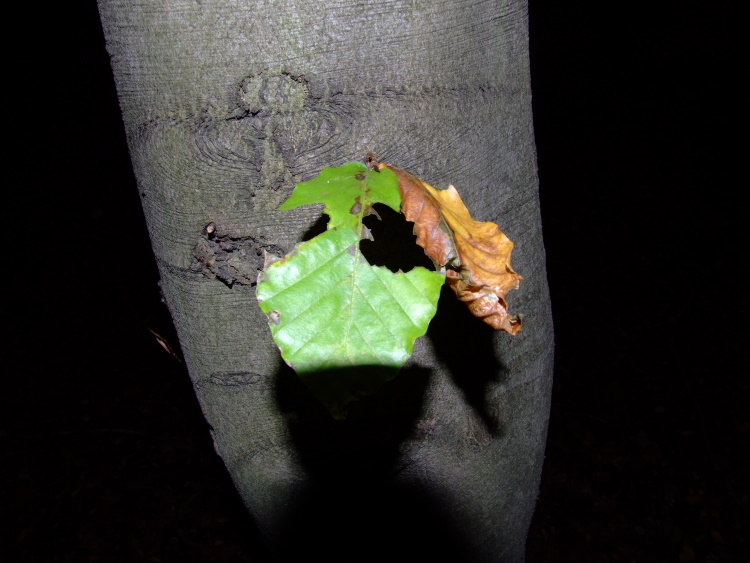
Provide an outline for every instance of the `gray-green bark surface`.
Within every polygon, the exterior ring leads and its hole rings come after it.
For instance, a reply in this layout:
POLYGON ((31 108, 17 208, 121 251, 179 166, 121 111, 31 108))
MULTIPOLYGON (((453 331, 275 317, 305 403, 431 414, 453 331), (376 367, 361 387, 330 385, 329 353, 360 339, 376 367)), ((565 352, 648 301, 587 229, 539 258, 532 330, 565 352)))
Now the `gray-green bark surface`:
POLYGON ((552 371, 553 342, 538 202, 531 111, 526 2, 407 1, 318 3, 310 0, 262 2, 100 0, 100 9, 134 167, 167 302, 197 394, 212 427, 217 448, 258 525, 280 555, 324 553, 332 560, 366 560, 402 541, 401 553, 463 553, 466 561, 521 561, 526 533, 534 507, 545 442, 552 371), (493 332, 444 298, 427 337, 418 342, 410 365, 382 395, 364 402, 345 423, 332 422, 281 363, 251 286, 259 248, 291 249, 318 218, 318 210, 276 211, 296 183, 310 178, 323 167, 361 158, 369 151, 441 188, 454 183, 477 220, 496 222, 516 244, 512 265, 525 279, 509 297, 512 311, 524 315, 524 328, 516 337, 493 332), (203 233, 209 223, 216 225, 210 241, 203 233))

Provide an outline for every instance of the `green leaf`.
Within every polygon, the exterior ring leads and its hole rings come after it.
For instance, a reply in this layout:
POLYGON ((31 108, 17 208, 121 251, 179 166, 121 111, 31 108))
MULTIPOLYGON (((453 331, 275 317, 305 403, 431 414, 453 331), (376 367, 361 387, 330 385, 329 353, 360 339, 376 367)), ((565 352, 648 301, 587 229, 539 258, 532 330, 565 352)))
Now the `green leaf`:
POLYGON ((280 260, 268 266, 258 279, 257 296, 261 308, 268 317, 270 329, 284 359, 300 376, 337 417, 343 416, 345 405, 359 396, 373 392, 386 380, 391 378, 410 356, 416 339, 424 334, 435 312, 444 274, 417 267, 406 273, 394 273, 386 268, 370 265, 359 250, 363 229, 362 218, 369 213, 374 203, 384 203, 398 211, 400 202, 397 179, 390 170, 378 171, 368 170, 364 164, 354 162, 335 168, 327 168, 315 179, 299 184, 282 210, 313 203, 323 203, 330 218, 327 231, 304 243, 280 260))
POLYGON ((297 185, 291 197, 281 205, 280 210, 286 210, 309 204, 325 203, 324 212, 331 217, 327 228, 349 227, 358 232, 363 215, 367 215, 373 203, 383 203, 396 211, 400 210, 401 200, 396 175, 389 168, 382 171, 370 170, 362 162, 350 162, 336 168, 327 167, 315 178, 297 185))

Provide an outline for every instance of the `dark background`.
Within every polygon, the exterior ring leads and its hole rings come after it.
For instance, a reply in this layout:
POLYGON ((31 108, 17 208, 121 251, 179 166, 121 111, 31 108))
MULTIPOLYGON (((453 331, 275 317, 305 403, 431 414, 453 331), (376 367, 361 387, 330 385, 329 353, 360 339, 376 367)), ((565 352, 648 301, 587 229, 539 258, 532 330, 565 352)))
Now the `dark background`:
MULTIPOLYGON (((556 333, 556 372, 548 445, 539 503, 528 541, 528 561, 739 561, 748 559, 748 405, 750 384, 743 321, 749 309, 741 271, 747 264, 741 196, 748 184, 738 180, 744 114, 737 104, 746 69, 737 59, 736 12, 730 4, 687 1, 633 5, 583 1, 562 3, 531 1, 532 81, 542 205, 556 333)), ((12 285, 7 294, 2 438, 2 505, 10 518, 10 561, 266 561, 253 527, 213 447, 184 367, 159 347, 150 329, 176 344, 169 317, 159 299, 157 275, 136 190, 95 3, 90 0, 51 14, 25 14, 10 21, 25 38, 16 52, 10 49, 7 83, 19 84, 5 117, 22 125, 10 135, 12 181, 6 187, 6 277, 12 285)))

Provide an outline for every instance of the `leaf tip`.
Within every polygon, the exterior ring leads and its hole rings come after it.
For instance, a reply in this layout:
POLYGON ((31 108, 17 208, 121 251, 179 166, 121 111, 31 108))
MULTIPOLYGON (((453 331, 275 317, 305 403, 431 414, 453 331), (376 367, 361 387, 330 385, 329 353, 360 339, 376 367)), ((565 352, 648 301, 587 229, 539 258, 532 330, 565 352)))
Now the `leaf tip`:
POLYGON ((365 156, 364 162, 367 168, 375 171, 379 171, 384 165, 380 163, 376 155, 372 152, 367 152, 365 156))

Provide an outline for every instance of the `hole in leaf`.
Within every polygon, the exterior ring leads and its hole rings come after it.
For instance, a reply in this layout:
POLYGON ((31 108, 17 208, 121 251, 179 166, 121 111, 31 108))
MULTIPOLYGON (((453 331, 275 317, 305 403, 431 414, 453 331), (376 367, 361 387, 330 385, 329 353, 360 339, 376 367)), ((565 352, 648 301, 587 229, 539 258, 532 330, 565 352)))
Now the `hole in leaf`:
POLYGON ((421 247, 416 244, 416 237, 413 233, 413 222, 407 221, 403 215, 382 204, 376 204, 373 209, 378 213, 369 215, 362 220, 366 227, 370 229, 374 240, 360 240, 360 249, 363 255, 371 265, 386 267, 393 272, 403 271, 407 272, 419 265, 431 271, 435 270, 433 263, 426 255, 421 247), (381 217, 379 221, 377 215, 381 217))

